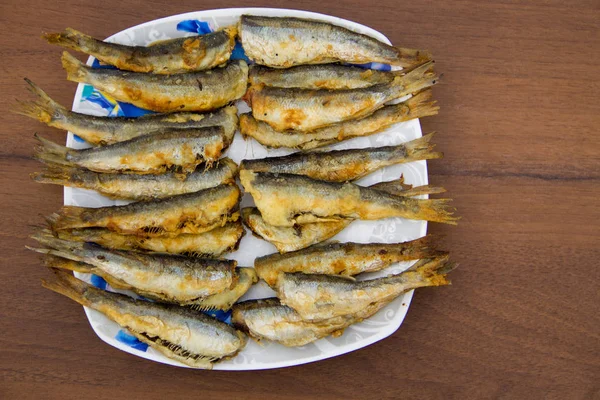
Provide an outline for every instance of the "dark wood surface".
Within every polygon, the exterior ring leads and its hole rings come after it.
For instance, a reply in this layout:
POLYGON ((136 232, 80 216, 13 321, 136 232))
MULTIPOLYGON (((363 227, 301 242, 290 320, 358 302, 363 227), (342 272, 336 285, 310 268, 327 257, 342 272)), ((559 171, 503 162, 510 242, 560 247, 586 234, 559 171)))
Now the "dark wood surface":
POLYGON ((102 0, 97 2, 4 0, 0 5, 0 105, 2 112, 0 160, 0 234, 3 265, 0 269, 0 398, 186 398, 284 399, 391 398, 531 398, 600 399, 599 240, 600 157, 599 128, 600 3, 596 1, 447 1, 286 1, 258 2, 102 0), (351 354, 299 367, 257 372, 203 372, 164 366, 126 354, 101 342, 90 328, 81 307, 40 287, 40 279, 45 273, 36 256, 24 249, 31 226, 62 204, 62 189, 47 185, 34 185, 27 176, 40 167, 31 157, 34 131, 63 142, 65 133, 7 112, 16 99, 28 97, 23 76, 31 78, 63 104, 71 104, 76 85, 66 81, 59 60, 60 48, 47 45, 39 38, 42 31, 58 31, 69 25, 101 38, 142 22, 187 11, 249 5, 297 8, 322 12, 353 20, 380 30, 396 44, 431 50, 444 77, 433 93, 441 106, 440 115, 422 120, 425 132, 438 131, 437 142, 446 159, 430 163, 431 182, 448 188, 462 219, 457 227, 431 226, 430 232, 444 236, 441 243, 460 264, 451 287, 417 291, 404 325, 391 337, 351 354))

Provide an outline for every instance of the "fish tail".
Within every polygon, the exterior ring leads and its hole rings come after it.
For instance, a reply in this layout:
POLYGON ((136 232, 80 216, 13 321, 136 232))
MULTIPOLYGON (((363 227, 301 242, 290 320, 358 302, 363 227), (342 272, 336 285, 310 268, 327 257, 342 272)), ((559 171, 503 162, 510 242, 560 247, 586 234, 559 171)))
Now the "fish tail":
POLYGON ((95 267, 89 264, 82 262, 75 261, 52 255, 46 255, 42 261, 44 265, 50 268, 55 268, 83 273, 95 273, 96 269, 95 267))
POLYGON ((427 89, 413 96, 402 104, 406 105, 409 109, 409 113, 411 118, 421 118, 426 116, 430 116, 437 115, 439 111, 439 106, 436 105, 437 101, 431 101, 432 95, 431 89, 427 89))
POLYGON ((454 262, 449 261, 449 254, 445 254, 445 255, 431 259, 421 259, 408 270, 416 272, 419 277, 429 286, 442 286, 451 284, 450 280, 447 278, 447 274, 456 268, 457 268, 458 264, 454 262))
POLYGON ((438 159, 443 158, 443 153, 433 151, 435 144, 430 143, 434 133, 430 133, 419 138, 404 144, 405 149, 406 148, 407 157, 407 162, 419 160, 438 159))
POLYGON ((83 223, 82 219, 82 215, 86 208, 81 207, 71 206, 63 206, 59 211, 50 215, 46 217, 46 221, 53 231, 68 229, 72 228, 88 226, 83 223))
POLYGON ((72 165, 67 159, 68 154, 74 151, 64 146, 62 146, 41 137, 37 133, 33 136, 41 143, 34 148, 34 158, 42 162, 47 163, 70 166, 72 165))
POLYGON ((44 228, 35 229, 33 234, 29 237, 35 240, 40 244, 49 248, 49 249, 30 249, 35 251, 40 250, 44 250, 39 252, 45 254, 50 254, 59 256, 77 261, 80 261, 81 257, 76 254, 84 249, 84 243, 60 239, 54 235, 51 230, 44 228), (63 253, 69 255, 66 257, 62 256, 63 253), (59 251, 62 254, 54 254, 59 251), (46 252, 45 250, 50 250, 52 252, 46 252))
POLYGON ((427 185, 414 187, 409 184, 405 184, 403 176, 402 175, 399 179, 390 181, 383 182, 370 186, 370 188, 385 192, 396 196, 407 197, 412 197, 422 195, 437 194, 446 192, 445 188, 427 185))
POLYGON ((80 186, 85 183, 86 171, 76 168, 58 164, 48 163, 46 167, 40 172, 35 172, 29 175, 32 180, 39 183, 56 184, 66 186, 80 186))
POLYGON ((413 219, 444 223, 453 225, 457 225, 457 221, 461 218, 453 216, 455 209, 449 206, 450 199, 407 199, 407 201, 413 201, 418 202, 415 207, 416 209, 411 216, 413 219))
POLYGON ((65 108, 53 100, 39 87, 33 82, 27 78, 24 78, 29 85, 29 89, 36 97, 36 99, 32 101, 21 101, 17 100, 17 106, 11 110, 12 112, 32 118, 44 123, 49 124, 54 120, 64 118, 68 112, 65 108))
POLYGON ((52 274, 50 278, 42 279, 42 286, 55 292, 63 295, 85 306, 90 306, 91 302, 85 296, 86 291, 92 287, 92 286, 76 278, 69 273, 51 268, 52 274))
POLYGON ((432 69, 433 61, 429 61, 405 74, 405 75, 394 78, 394 83, 403 86, 403 90, 410 93, 416 93, 434 85, 439 81, 439 77, 432 69))
POLYGON ((85 52, 89 52, 97 40, 72 28, 66 28, 63 32, 57 33, 44 33, 42 37, 50 44, 54 44, 77 51, 85 52))
POLYGON ((424 63, 433 62, 432 54, 426 50, 413 49, 403 48, 395 48, 397 56, 397 61, 392 64, 400 66, 406 69, 412 69, 419 66, 424 63))
POLYGON ((424 186, 419 186, 407 189, 405 191, 395 194, 401 196, 408 197, 412 197, 422 195, 438 194, 446 192, 446 189, 442 187, 437 187, 429 185, 422 185, 424 186))
POLYGON ((66 51, 62 53, 61 61, 63 67, 67 73, 67 80, 77 82, 81 82, 85 83, 85 79, 88 73, 88 67, 72 55, 66 51))

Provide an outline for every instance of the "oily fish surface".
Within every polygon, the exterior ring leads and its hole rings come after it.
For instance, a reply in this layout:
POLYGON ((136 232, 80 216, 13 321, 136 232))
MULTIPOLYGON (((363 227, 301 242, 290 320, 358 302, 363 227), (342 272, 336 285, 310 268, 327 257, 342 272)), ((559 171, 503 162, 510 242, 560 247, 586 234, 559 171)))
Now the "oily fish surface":
POLYGON ((98 289, 62 271, 55 271, 51 277, 42 281, 44 287, 66 296, 83 305, 101 312, 138 338, 166 356, 195 368, 212 368, 212 362, 220 359, 232 357, 246 345, 246 339, 244 335, 230 326, 211 317, 185 307, 164 304, 133 299, 127 296, 98 289))
POLYGON ((233 61, 224 67, 206 71, 169 75, 163 75, 149 74, 108 69, 96 69, 86 66, 71 55, 65 52, 62 58, 63 67, 67 72, 67 79, 72 81, 89 84, 101 91, 109 94, 117 100, 127 102, 148 110, 160 112, 191 111, 206 111, 215 109, 243 96, 246 90, 248 69, 247 65, 243 60, 233 61))
POLYGON ((229 220, 237 220, 237 214, 234 210, 238 203, 240 192, 236 185, 221 185, 216 187, 197 192, 146 202, 138 202, 123 206, 116 206, 97 208, 88 208, 68 206, 63 207, 59 212, 50 216, 48 220, 54 230, 90 227, 105 227, 112 231, 124 234, 137 234, 151 236, 177 235, 188 233, 202 233, 223 225, 229 220))

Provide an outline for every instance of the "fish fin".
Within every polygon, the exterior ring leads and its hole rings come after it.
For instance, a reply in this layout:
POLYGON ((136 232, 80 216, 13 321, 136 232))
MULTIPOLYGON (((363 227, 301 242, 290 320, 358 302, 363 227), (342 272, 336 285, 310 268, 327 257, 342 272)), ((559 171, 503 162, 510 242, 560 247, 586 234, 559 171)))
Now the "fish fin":
POLYGON ((66 51, 62 53, 61 61, 63 67, 67 73, 67 80, 78 82, 83 82, 88 72, 88 67, 79 60, 66 51))
POLYGON ((419 186, 408 189, 402 192, 397 194, 403 196, 408 197, 412 197, 422 195, 438 194, 446 192, 446 189, 442 187, 437 187, 429 185, 422 185, 424 186, 419 186))
POLYGON ((419 138, 411 141, 404 144, 407 154, 407 162, 419 160, 438 159, 443 158, 443 153, 433 151, 435 144, 431 144, 430 142, 434 134, 435 133, 430 133, 419 138))
POLYGON ((70 260, 68 259, 50 254, 44 256, 42 261, 44 265, 50 268, 55 268, 73 271, 83 273, 88 273, 92 274, 97 272, 97 268, 89 264, 82 262, 70 260))
POLYGON ((88 52, 91 43, 95 42, 97 40, 72 28, 66 28, 63 32, 57 33, 45 33, 41 36, 50 44, 54 44, 77 51, 84 52, 88 52))
POLYGON ((436 105, 437 101, 431 101, 432 95, 431 89, 428 89, 414 95, 403 103, 400 103, 407 106, 409 110, 410 117, 415 118, 421 118, 426 116, 430 116, 437 115, 440 107, 436 105))
POLYGON ((414 277, 408 279, 413 279, 421 283, 419 286, 443 286, 452 284, 447 277, 447 274, 457 267, 457 263, 449 261, 449 254, 446 253, 441 256, 433 258, 422 259, 420 260, 403 273, 397 276, 410 276, 414 277))
POLYGON ((61 294, 85 306, 89 306, 91 305, 90 301, 85 298, 84 293, 92 286, 76 278, 67 272, 51 268, 52 274, 50 278, 46 279, 42 279, 42 286, 57 293, 61 294))
POLYGON ((42 183, 55 184, 67 186, 73 186, 74 184, 81 183, 80 174, 85 171, 63 165, 51 163, 49 162, 41 172, 35 172, 29 175, 34 182, 42 183))
POLYGON ((50 215, 46 217, 46 221, 52 230, 59 230, 79 227, 83 227, 86 225, 82 223, 81 215, 86 209, 82 207, 70 206, 63 206, 59 211, 50 215))
POLYGON ((34 148, 34 158, 42 162, 46 163, 50 163, 70 166, 71 164, 67 159, 68 155, 74 151, 64 146, 59 145, 49 140, 40 137, 37 133, 33 136, 41 143, 34 148))
POLYGON ((398 76, 394 78, 394 82, 405 87, 406 91, 413 93, 417 93, 438 83, 440 77, 432 70, 433 62, 429 61, 402 76, 398 76))
POLYGON ((423 220, 434 222, 444 223, 452 225, 456 225, 460 217, 455 217, 453 214, 456 209, 449 206, 451 199, 409 199, 412 201, 417 201, 418 210, 414 213, 414 219, 423 220))
POLYGON ((68 111, 62 106, 53 100, 40 88, 28 78, 24 78, 29 85, 29 89, 37 98, 32 101, 21 101, 17 100, 17 106, 11 110, 14 113, 26 116, 48 124, 54 120, 64 118, 68 111))
POLYGON ((398 61, 393 64, 398 65, 404 68, 413 69, 417 68, 424 63, 433 63, 432 55, 429 51, 425 50, 402 48, 392 47, 396 52, 398 61))

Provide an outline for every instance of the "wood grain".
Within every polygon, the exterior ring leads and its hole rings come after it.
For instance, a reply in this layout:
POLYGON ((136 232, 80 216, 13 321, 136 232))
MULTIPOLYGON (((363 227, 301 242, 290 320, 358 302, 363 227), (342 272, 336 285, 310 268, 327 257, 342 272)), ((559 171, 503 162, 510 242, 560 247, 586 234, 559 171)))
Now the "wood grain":
POLYGON ((101 38, 147 20, 187 11, 248 5, 299 8, 355 20, 385 33, 395 44, 432 50, 444 81, 433 91, 442 108, 440 115, 423 120, 424 132, 438 131, 436 140, 446 159, 429 163, 432 184, 446 186, 463 218, 457 228, 433 225, 430 232, 443 235, 442 244, 462 266, 453 274, 453 287, 418 290, 403 326, 390 338, 354 353, 304 366, 260 372, 203 372, 164 366, 132 356, 102 343, 90 328, 80 306, 42 289, 39 282, 44 273, 36 256, 24 249, 31 226, 63 204, 61 188, 32 184, 27 175, 40 167, 31 158, 34 131, 62 142, 64 133, 10 113, 3 113, 0 134, 0 190, 3 206, 0 212, 0 243, 4 265, 0 269, 1 326, 0 399, 52 398, 209 398, 262 399, 421 398, 425 399, 528 398, 600 399, 599 279, 600 239, 600 151, 599 118, 600 4, 596 1, 416 1, 412 2, 343 0, 250 2, 125 0, 96 2, 4 0, 0 5, 0 108, 6 110, 27 95, 22 77, 28 76, 63 104, 71 104, 76 85, 66 81, 59 60, 60 48, 46 45, 39 37, 42 31, 58 31, 69 25, 101 38))

